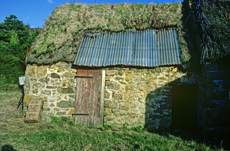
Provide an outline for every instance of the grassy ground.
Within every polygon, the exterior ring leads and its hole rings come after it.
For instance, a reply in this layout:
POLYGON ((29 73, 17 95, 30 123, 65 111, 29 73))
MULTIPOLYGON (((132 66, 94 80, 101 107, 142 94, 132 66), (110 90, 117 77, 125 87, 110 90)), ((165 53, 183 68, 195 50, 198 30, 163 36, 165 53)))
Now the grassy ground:
POLYGON ((198 143, 192 140, 184 140, 179 137, 174 136, 169 134, 170 135, 165 136, 145 131, 138 132, 130 130, 123 130, 113 129, 105 130, 93 128, 87 128, 76 126, 71 123, 63 122, 54 118, 52 123, 47 123, 42 121, 39 123, 25 123, 22 115, 20 115, 20 109, 16 109, 22 92, 0 92, 0 112, 1 110, 0 119, 0 148, 3 150, 7 148, 12 148, 19 151, 22 150, 69 150, 142 150, 146 151, 153 150, 200 150, 200 151, 207 150, 224 150, 219 147, 215 149, 202 143, 198 143))

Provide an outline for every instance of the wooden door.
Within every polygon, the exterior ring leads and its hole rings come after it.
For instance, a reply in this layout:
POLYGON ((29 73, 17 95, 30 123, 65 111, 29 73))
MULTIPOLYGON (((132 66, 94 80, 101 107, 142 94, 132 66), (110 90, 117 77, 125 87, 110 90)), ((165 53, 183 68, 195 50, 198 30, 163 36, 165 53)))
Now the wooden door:
POLYGON ((79 69, 77 70, 76 83, 76 96, 75 117, 75 123, 86 127, 101 127, 102 125, 103 119, 102 121, 103 116, 100 116, 101 110, 100 112, 101 102, 101 89, 102 77, 100 73, 100 70, 89 70, 79 69))

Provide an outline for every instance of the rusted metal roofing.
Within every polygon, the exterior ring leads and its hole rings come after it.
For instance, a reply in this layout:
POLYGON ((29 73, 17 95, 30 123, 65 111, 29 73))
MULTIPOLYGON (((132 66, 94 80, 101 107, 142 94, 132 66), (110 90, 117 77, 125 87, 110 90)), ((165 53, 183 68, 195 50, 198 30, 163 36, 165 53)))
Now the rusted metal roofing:
POLYGON ((90 34, 86 34, 82 40, 77 53, 76 57, 74 61, 74 65, 83 66, 95 66, 97 67, 115 65, 142 66, 147 67, 154 67, 162 65, 170 65, 181 64, 180 51, 177 33, 176 28, 170 29, 155 30, 137 31, 133 32, 131 31, 116 33, 106 33, 90 34))

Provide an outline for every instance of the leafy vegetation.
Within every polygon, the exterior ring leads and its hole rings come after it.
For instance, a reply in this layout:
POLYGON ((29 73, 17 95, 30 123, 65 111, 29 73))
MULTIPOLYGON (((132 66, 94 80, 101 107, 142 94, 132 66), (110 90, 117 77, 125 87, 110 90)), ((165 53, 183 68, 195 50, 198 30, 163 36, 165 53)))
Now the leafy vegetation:
POLYGON ((15 15, 10 15, 10 17, 6 17, 6 21, 5 19, 3 23, 0 23, 0 85, 13 84, 18 84, 18 77, 23 76, 25 71, 26 65, 25 60, 27 53, 31 47, 32 44, 39 33, 39 31, 37 31, 32 33, 31 34, 29 25, 24 25, 22 21, 19 21, 15 15))

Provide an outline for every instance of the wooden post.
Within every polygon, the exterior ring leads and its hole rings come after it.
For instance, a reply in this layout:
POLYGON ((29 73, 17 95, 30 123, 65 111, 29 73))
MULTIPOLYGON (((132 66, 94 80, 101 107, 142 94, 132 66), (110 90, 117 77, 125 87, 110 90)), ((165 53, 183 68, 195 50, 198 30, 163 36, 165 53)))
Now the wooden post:
POLYGON ((105 81, 105 70, 102 70, 102 75, 101 90, 101 96, 100 100, 101 98, 100 103, 100 122, 98 123, 102 123, 101 124, 97 126, 101 127, 103 126, 103 122, 104 114, 103 116, 104 112, 104 95, 105 81))
POLYGON ((21 104, 22 106, 22 116, 23 114, 23 104, 24 100, 23 102, 24 96, 24 87, 20 85, 19 87, 23 90, 22 91, 23 94, 19 101, 17 109, 18 109, 21 104))

